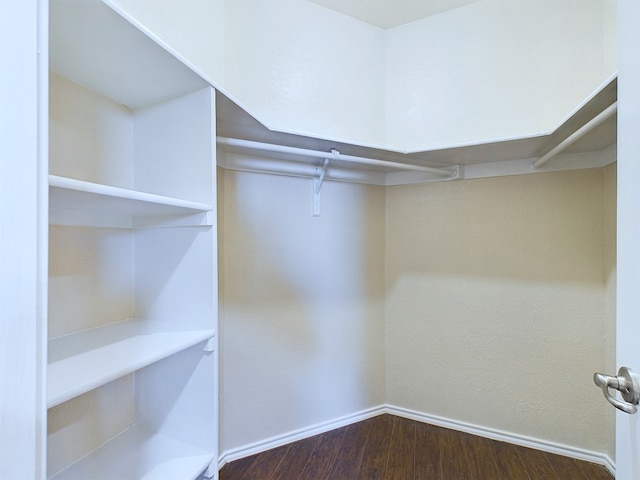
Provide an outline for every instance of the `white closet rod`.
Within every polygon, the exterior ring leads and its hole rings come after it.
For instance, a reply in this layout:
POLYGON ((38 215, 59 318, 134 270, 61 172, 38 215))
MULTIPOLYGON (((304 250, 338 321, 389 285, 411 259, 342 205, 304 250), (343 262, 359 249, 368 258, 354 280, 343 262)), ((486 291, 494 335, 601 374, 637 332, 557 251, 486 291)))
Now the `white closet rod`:
POLYGON ((543 156, 531 163, 531 168, 538 169, 541 167, 556 155, 598 126, 617 112, 617 102, 615 102, 604 110, 559 144, 543 156))
POLYGON ((298 155, 312 158, 337 160, 361 164, 406 170, 423 172, 448 177, 454 176, 457 171, 441 168, 436 168, 382 160, 361 157, 342 154, 338 152, 334 153, 300 148, 252 141, 225 137, 217 137, 217 144, 248 149, 281 153, 298 155))

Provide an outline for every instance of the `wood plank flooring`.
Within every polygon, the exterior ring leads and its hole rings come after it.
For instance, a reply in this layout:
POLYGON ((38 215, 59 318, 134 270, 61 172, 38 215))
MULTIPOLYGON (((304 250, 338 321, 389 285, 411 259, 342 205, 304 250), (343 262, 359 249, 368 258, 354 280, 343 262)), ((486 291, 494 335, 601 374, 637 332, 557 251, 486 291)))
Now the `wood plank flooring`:
POLYGON ((454 480, 612 480, 613 476, 602 466, 437 427, 391 415, 382 415, 376 417, 232 462, 224 466, 220 472, 220 480, 454 480))

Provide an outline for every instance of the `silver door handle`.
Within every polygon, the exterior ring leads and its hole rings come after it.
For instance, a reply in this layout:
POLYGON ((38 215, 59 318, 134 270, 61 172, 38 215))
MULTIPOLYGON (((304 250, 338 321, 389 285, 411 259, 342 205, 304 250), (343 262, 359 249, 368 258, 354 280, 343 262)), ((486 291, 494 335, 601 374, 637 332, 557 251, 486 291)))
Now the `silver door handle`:
POLYGON ((629 414, 635 414, 637 411, 637 406, 640 402, 640 379, 637 374, 627 367, 621 367, 618 372, 618 376, 610 376, 595 372, 593 378, 596 385, 601 388, 607 401, 620 410, 629 414), (610 393, 610 389, 614 389, 619 391, 624 401, 618 399, 610 393))

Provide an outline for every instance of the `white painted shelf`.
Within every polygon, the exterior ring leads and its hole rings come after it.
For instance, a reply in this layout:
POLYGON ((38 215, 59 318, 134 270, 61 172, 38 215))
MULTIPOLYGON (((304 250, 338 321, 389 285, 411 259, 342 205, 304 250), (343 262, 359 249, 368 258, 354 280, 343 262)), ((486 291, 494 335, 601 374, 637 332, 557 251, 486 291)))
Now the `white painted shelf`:
POLYGON ((48 353, 49 357, 47 389, 47 406, 50 408, 140 369, 211 338, 216 334, 213 330, 171 331, 149 331, 140 320, 131 320, 56 338, 49 341, 48 353))
POLYGON ((81 479, 102 480, 185 480, 198 478, 200 474, 215 458, 215 454, 164 435, 153 434, 138 427, 132 427, 98 449, 49 479, 52 480, 77 480, 81 479))
POLYGON ((127 228, 158 225, 164 223, 178 223, 181 219, 183 223, 193 225, 212 225, 212 205, 94 183, 65 177, 50 175, 49 180, 50 191, 51 223, 61 225, 111 226, 127 228))

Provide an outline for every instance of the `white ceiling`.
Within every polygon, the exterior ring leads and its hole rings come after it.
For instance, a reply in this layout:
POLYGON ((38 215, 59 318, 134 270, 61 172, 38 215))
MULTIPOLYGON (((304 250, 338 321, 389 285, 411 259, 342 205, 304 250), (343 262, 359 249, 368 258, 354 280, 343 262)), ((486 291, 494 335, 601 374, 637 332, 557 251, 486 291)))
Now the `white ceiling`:
POLYGON ((387 29, 460 7, 479 0, 308 0, 312 2, 382 28, 387 29))

